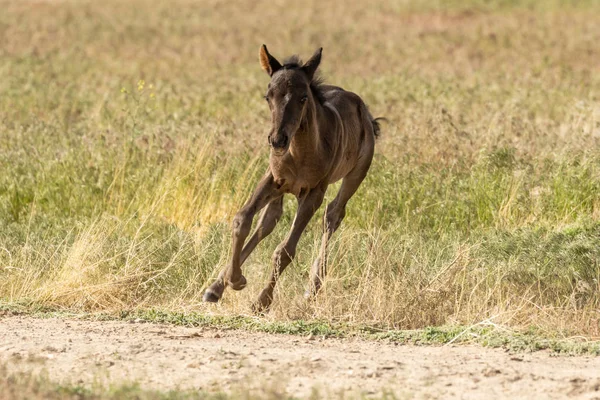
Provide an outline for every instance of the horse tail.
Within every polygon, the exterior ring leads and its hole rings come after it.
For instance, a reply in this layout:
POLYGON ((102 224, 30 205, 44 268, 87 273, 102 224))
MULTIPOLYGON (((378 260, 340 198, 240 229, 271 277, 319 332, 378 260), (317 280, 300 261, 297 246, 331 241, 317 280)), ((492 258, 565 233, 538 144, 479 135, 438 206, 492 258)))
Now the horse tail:
POLYGON ((378 117, 371 120, 371 121, 373 128, 373 132, 376 139, 379 138, 379 137, 381 133, 381 126, 380 121, 387 122, 387 119, 382 117, 378 117))
POLYGON ((372 134, 375 140, 380 136, 381 132, 381 128, 380 123, 382 121, 388 121, 384 118, 379 117, 375 119, 370 112, 368 107, 362 100, 359 109, 360 116, 362 120, 363 125, 365 132, 373 133, 372 134))

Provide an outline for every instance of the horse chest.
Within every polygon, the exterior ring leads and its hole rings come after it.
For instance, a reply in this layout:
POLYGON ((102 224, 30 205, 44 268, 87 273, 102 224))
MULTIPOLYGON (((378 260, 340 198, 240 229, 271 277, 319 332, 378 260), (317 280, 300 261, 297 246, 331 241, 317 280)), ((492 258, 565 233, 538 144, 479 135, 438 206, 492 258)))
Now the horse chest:
POLYGON ((277 185, 285 192, 299 196, 309 190, 317 186, 321 179, 318 167, 317 169, 310 168, 310 166, 296 165, 284 162, 271 162, 271 172, 277 185))

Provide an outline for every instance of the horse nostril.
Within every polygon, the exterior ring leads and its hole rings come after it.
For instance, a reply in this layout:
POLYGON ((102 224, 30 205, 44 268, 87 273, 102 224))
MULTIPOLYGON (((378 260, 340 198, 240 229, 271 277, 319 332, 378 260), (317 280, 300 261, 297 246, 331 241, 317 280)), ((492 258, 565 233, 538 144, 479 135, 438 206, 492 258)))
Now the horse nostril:
POLYGON ((288 139, 287 138, 285 135, 282 135, 281 137, 275 140, 272 140, 272 146, 275 148, 283 149, 284 148, 287 146, 288 139))

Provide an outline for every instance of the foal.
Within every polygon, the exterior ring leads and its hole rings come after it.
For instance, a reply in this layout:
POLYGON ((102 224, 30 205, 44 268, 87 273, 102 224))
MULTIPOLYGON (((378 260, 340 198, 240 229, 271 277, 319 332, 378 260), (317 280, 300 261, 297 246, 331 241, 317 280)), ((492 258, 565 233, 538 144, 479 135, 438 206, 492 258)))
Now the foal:
POLYGON ((371 115, 362 99, 357 95, 334 86, 324 85, 315 75, 321 59, 322 48, 318 49, 305 64, 295 55, 282 64, 268 52, 264 44, 258 53, 261 66, 271 77, 265 98, 271 111, 272 124, 268 139, 271 149, 268 169, 249 200, 235 216, 233 222, 232 261, 219 275, 216 281, 204 292, 203 300, 209 302, 216 302, 221 298, 226 285, 238 291, 246 287, 246 278, 242 275, 241 266, 260 241, 272 232, 283 212, 283 195, 289 193, 297 197, 298 207, 290 232, 273 254, 273 270, 269 281, 252 308, 258 312, 268 309, 273 299, 273 292, 278 278, 295 256, 298 240, 315 212, 322 204, 328 185, 342 179, 341 187, 334 200, 327 206, 324 218, 324 230, 320 252, 311 269, 309 288, 306 293, 307 297, 315 295, 322 285, 326 272, 326 253, 329 239, 338 228, 345 214, 346 204, 356 191, 368 172, 373 156, 375 139, 379 132, 378 122, 371 115), (251 238, 243 245, 251 229, 253 217, 266 206, 251 238))

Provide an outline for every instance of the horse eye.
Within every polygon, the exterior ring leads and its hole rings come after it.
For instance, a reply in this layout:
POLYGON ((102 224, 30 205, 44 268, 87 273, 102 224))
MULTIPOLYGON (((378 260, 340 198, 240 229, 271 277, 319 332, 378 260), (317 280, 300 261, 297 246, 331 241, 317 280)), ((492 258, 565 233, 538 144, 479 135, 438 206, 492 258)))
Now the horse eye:
POLYGON ((267 101, 269 100, 268 96, 265 95, 265 96, 262 97, 267 101))
POLYGON ((305 103, 307 101, 308 97, 309 96, 304 95, 306 96, 303 96, 300 100, 301 103, 305 103))

